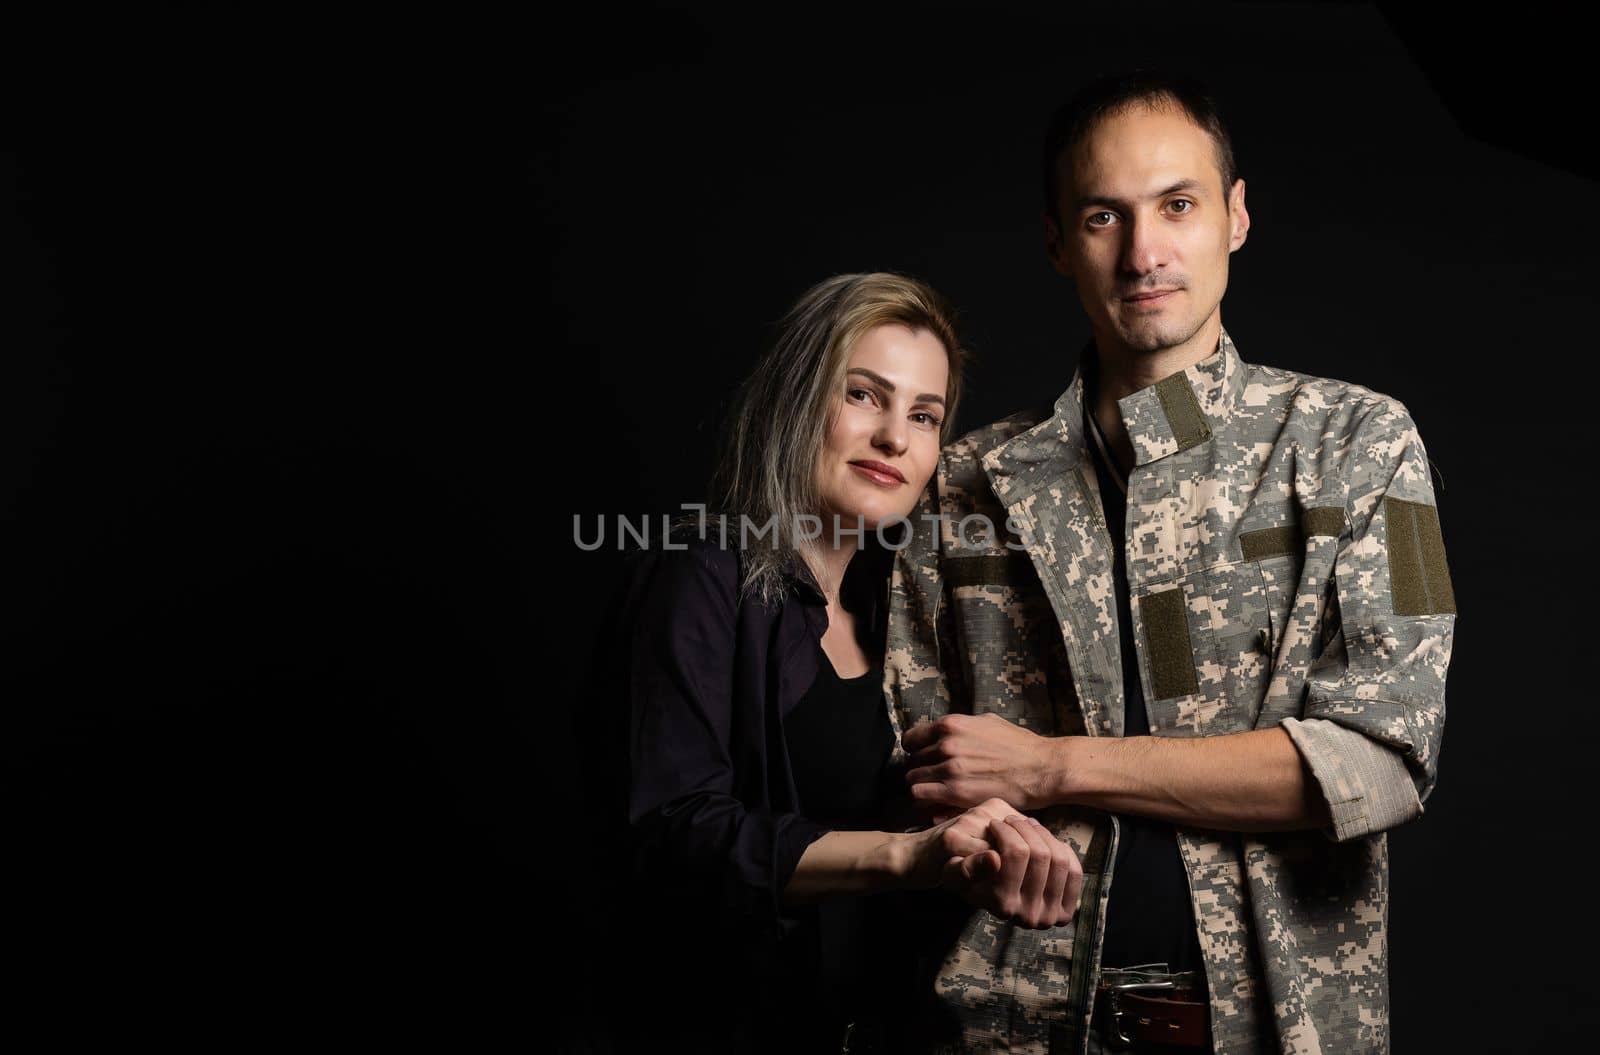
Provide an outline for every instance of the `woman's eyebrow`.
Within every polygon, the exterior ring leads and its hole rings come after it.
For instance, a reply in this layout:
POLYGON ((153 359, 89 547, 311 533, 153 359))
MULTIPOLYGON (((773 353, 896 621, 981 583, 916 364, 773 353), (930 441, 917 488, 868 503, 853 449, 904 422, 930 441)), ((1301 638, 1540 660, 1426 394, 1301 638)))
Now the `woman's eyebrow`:
MULTIPOLYGON (((846 372, 852 374, 862 374, 876 383, 891 394, 896 391, 895 385, 884 377, 864 367, 852 367, 846 372)), ((923 393, 916 397, 916 402, 934 402, 943 406, 946 402, 941 394, 923 393)))

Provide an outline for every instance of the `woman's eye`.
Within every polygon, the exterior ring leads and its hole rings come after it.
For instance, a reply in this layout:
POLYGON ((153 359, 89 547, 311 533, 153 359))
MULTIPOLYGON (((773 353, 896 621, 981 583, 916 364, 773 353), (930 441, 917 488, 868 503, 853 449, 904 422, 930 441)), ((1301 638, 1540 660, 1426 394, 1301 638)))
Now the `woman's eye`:
POLYGON ((869 400, 873 397, 871 391, 863 388, 851 388, 847 390, 847 398, 854 399, 862 399, 869 400))
POLYGON ((917 412, 911 416, 920 423, 932 427, 937 427, 942 424, 942 420, 927 412, 917 412))

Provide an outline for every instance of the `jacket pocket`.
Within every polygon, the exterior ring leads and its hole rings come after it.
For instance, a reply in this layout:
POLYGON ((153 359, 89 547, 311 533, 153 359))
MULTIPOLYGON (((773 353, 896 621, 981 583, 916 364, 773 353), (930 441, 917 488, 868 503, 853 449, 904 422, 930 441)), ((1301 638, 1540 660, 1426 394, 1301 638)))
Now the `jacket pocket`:
POLYGON ((1270 676, 1270 620, 1262 574, 1253 560, 1198 570, 1141 595, 1136 625, 1142 632, 1153 731, 1167 735, 1213 735, 1251 728, 1270 676))
POLYGON ((951 605, 958 637, 952 643, 973 714, 995 713, 1045 736, 1083 732, 1082 718, 1072 698, 1059 625, 1027 554, 1016 552, 947 558, 944 565, 946 602, 951 605))
POLYGON ((1262 582, 1268 618, 1268 657, 1275 657, 1282 642, 1290 619, 1304 564, 1303 553, 1296 551, 1277 554, 1254 561, 1262 582))

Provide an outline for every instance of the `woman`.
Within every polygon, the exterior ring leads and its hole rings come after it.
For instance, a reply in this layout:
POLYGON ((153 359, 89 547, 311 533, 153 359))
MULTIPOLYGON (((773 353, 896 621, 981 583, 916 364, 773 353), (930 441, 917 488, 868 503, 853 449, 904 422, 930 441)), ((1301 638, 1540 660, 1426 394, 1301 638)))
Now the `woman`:
POLYGON ((1032 927, 1065 925, 1076 907, 1082 872, 1070 848, 998 799, 912 833, 886 831, 887 789, 901 785, 887 766, 895 742, 882 689, 888 550, 932 477, 957 402, 963 356, 949 312, 931 288, 904 276, 877 273, 831 277, 800 298, 742 390, 713 486, 715 518, 674 532, 675 545, 635 554, 607 662, 629 702, 628 871, 649 914, 646 991, 655 1001, 635 1020, 634 1043, 692 1045, 695 1050, 840 1050, 847 1029, 876 1018, 896 978, 869 977, 889 970, 895 941, 870 937, 865 895, 886 890, 944 888, 1032 927))

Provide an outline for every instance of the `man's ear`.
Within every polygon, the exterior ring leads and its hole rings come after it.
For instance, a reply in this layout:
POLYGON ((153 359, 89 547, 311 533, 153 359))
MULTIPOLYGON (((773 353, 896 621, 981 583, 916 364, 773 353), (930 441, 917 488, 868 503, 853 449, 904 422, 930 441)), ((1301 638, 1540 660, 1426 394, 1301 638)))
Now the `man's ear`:
POLYGON ((1048 210, 1040 212, 1044 224, 1045 242, 1047 257, 1055 270, 1064 277, 1071 279, 1072 275, 1067 260, 1060 226, 1054 216, 1048 210))
POLYGON ((1245 182, 1242 178, 1236 180, 1229 197, 1229 209, 1231 226, 1230 243, 1230 253, 1237 250, 1245 243, 1250 225, 1250 218, 1245 203, 1245 182))

